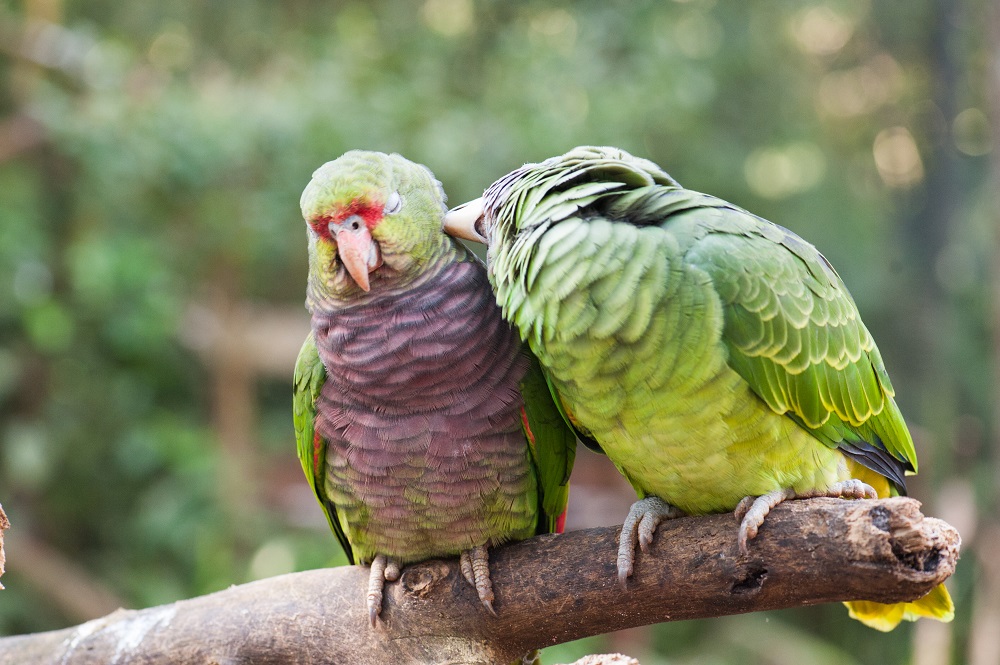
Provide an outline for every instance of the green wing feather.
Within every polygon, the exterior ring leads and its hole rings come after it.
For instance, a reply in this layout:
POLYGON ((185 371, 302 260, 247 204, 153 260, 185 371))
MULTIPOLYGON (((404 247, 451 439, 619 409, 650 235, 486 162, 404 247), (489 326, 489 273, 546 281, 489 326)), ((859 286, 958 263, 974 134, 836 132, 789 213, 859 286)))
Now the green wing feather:
MULTIPOLYGON (((729 350, 729 363, 774 412, 788 415, 826 445, 843 448, 860 441, 882 447, 907 470, 916 471, 917 462, 912 440, 893 397, 893 389, 879 353, 845 285, 827 260, 811 245, 789 231, 712 196, 680 188, 657 166, 610 149, 586 148, 539 165, 530 165, 497 182, 486 195, 498 204, 498 232, 514 241, 496 248, 496 262, 512 268, 494 276, 506 315, 517 312, 514 321, 535 346, 542 344, 544 316, 535 316, 528 297, 540 265, 557 263, 575 244, 573 234, 594 231, 580 223, 556 223, 574 216, 584 219, 603 218, 640 227, 657 224, 676 239, 685 261, 706 271, 724 306, 723 341, 729 350)), ((573 271, 587 269, 580 257, 567 256, 567 275, 559 281, 568 290, 578 282, 573 271)))
POLYGON ((841 278, 815 247, 785 229, 712 197, 682 190, 676 195, 689 198, 692 205, 673 214, 663 226, 691 244, 684 259, 709 273, 725 309, 723 340, 729 352, 729 364, 776 413, 787 414, 830 447, 840 447, 860 441, 882 446, 907 469, 915 472, 917 463, 913 442, 893 397, 894 392, 878 350, 841 278))
POLYGON ((344 531, 337 518, 335 507, 325 495, 323 484, 327 443, 315 430, 316 402, 326 378, 326 370, 319 357, 312 332, 307 337, 299 353, 294 372, 293 415, 298 455, 305 475, 316 496, 332 530, 345 552, 350 563, 355 563, 352 549, 344 531))
POLYGON ((544 528, 539 532, 556 532, 559 519, 565 512, 569 494, 569 479, 575 457, 576 435, 554 399, 549 385, 535 357, 531 355, 531 364, 520 385, 524 403, 524 427, 530 450, 538 472, 542 508, 545 518, 544 528))

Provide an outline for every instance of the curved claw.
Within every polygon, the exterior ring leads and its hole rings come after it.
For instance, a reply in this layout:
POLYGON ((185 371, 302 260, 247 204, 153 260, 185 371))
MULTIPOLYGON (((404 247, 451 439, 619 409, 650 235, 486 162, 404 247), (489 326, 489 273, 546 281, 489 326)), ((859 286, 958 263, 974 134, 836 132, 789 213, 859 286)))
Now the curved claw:
POLYGON ((755 498, 751 497, 744 498, 737 507, 738 511, 742 509, 743 514, 739 530, 738 541, 740 553, 744 556, 748 555, 748 541, 753 539, 757 535, 759 528, 772 508, 787 499, 795 498, 795 492, 790 489, 773 491, 755 498))
POLYGON ((745 496, 738 504, 734 510, 734 515, 737 521, 741 522, 752 505, 754 501, 755 497, 751 496, 745 496))
POLYGON ((460 556, 460 568, 465 579, 474 587, 481 602, 493 616, 498 616, 492 604, 495 598, 490 577, 487 546, 483 545, 462 552, 460 556))
POLYGON ((379 554, 372 560, 367 595, 367 604, 369 615, 370 624, 373 629, 376 627, 378 618, 381 611, 387 559, 384 555, 379 554))
POLYGON ((648 497, 633 503, 621 529, 617 559, 618 578, 620 584, 624 589, 628 578, 632 575, 634 568, 635 548, 637 543, 645 554, 654 540, 656 529, 662 520, 675 518, 684 515, 681 511, 657 497, 648 497))
POLYGON ((849 479, 844 481, 836 483, 828 489, 826 493, 821 493, 820 496, 836 497, 859 499, 874 499, 878 498, 877 491, 871 486, 858 479, 849 479))

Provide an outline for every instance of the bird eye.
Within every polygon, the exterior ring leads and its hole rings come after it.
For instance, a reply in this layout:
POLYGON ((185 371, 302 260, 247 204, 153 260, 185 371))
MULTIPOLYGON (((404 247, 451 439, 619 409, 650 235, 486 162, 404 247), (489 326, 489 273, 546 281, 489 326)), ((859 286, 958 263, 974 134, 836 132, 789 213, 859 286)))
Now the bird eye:
POLYGON ((384 214, 394 214, 400 211, 402 206, 402 200, 400 194, 397 192, 393 192, 389 197, 384 208, 384 214))

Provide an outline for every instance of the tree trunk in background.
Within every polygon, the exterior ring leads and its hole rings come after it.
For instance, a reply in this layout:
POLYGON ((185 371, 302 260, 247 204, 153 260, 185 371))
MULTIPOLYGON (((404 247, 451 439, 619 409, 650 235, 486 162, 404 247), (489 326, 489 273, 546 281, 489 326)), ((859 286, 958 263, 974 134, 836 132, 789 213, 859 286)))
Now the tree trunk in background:
MULTIPOLYGON (((922 147, 926 178, 902 228, 907 237, 911 258, 905 262, 913 267, 911 278, 918 319, 909 330, 913 331, 910 358, 920 359, 918 384, 925 389, 918 402, 923 426, 929 430, 932 446, 920 450, 923 487, 929 489, 922 494, 937 503, 942 480, 954 472, 952 438, 960 411, 961 389, 955 373, 953 340, 959 339, 955 301, 943 287, 938 268, 942 254, 955 234, 954 223, 962 195, 958 174, 958 155, 952 135, 952 124, 957 114, 957 86, 960 79, 957 55, 962 47, 959 27, 962 8, 958 0, 933 0, 930 10, 933 16, 929 22, 926 49, 932 74, 931 106, 914 119, 924 125, 915 128, 926 142, 922 147)), ((920 621, 913 632, 913 665, 935 665, 951 662, 952 624, 932 625, 920 621)))
POLYGON ((245 355, 242 335, 239 330, 242 301, 238 295, 238 287, 232 277, 234 270, 224 267, 216 271, 211 301, 212 309, 220 325, 221 334, 207 354, 207 366, 211 375, 212 393, 212 422, 220 446, 219 469, 219 500, 234 524, 239 524, 259 511, 258 470, 259 455, 254 434, 256 430, 256 388, 253 364, 245 355))
MULTIPOLYGON (((931 104, 909 120, 924 125, 913 128, 922 152, 926 176, 922 186, 915 190, 901 226, 910 255, 905 264, 911 266, 912 296, 915 302, 917 320, 911 322, 905 339, 911 339, 910 358, 920 360, 917 371, 921 374, 916 384, 926 388, 919 402, 925 425, 938 437, 944 437, 946 430, 955 420, 956 387, 948 340, 953 338, 949 329, 954 319, 949 310, 954 306, 940 281, 937 268, 941 254, 953 236, 953 223, 959 203, 958 174, 958 157, 951 132, 951 124, 956 115, 956 86, 959 78, 955 55, 959 35, 955 28, 961 12, 956 0, 935 0, 931 10, 934 15, 927 37, 926 51, 929 55, 933 86, 931 104)), ((944 453, 924 462, 924 468, 941 472, 949 470, 950 462, 944 453)))

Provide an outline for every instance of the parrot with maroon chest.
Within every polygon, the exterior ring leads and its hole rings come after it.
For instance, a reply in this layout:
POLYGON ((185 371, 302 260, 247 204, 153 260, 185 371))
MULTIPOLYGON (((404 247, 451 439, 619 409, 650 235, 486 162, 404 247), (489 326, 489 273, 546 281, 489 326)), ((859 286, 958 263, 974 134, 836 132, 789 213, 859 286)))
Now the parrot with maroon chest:
POLYGON ((496 307, 481 261, 442 231, 444 193, 428 169, 396 155, 354 150, 318 168, 300 200, 309 240, 308 306, 312 329, 300 352, 295 371, 294 417, 298 450, 303 469, 331 526, 351 562, 371 564, 367 604, 373 627, 381 610, 384 583, 397 578, 403 565, 437 557, 461 556, 461 570, 491 613, 494 597, 489 576, 488 547, 561 529, 576 439, 557 412, 537 363, 496 307))

